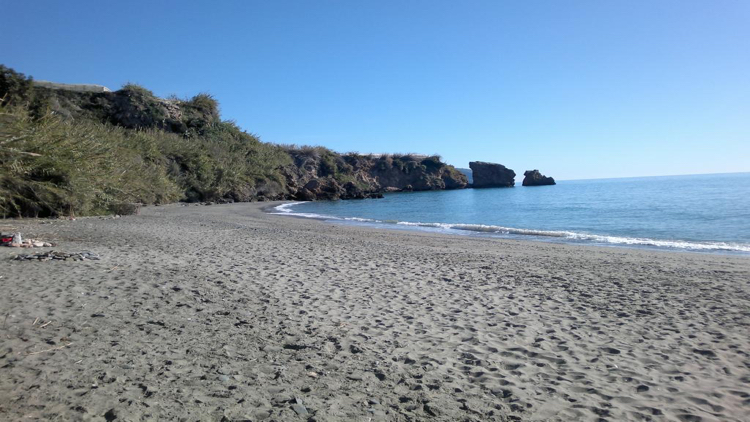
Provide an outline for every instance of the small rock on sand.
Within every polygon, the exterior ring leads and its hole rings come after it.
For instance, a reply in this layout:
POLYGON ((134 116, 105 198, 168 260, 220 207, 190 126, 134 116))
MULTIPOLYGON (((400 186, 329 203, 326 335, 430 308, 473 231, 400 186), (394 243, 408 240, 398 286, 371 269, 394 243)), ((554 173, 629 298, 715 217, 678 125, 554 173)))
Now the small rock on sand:
POLYGON ((300 416, 307 416, 308 412, 305 406, 299 403, 295 403, 292 405, 292 409, 300 416))

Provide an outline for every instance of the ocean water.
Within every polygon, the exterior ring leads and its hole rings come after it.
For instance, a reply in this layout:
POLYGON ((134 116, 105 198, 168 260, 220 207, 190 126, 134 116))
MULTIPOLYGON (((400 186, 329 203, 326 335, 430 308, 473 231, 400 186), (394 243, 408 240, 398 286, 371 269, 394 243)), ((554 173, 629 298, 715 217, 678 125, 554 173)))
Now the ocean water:
POLYGON ((671 250, 750 254, 750 173, 561 181, 556 186, 453 190, 387 194, 384 199, 373 199, 285 204, 276 208, 274 212, 342 223, 417 230, 435 231, 454 234, 524 239, 554 242, 652 248, 671 250))

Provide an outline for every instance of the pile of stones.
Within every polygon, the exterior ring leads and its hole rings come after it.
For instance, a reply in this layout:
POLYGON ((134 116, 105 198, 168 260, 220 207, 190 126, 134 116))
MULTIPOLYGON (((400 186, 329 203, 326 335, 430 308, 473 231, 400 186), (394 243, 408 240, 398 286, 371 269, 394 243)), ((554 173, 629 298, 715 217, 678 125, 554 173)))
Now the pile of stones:
POLYGON ((33 254, 20 254, 13 258, 14 260, 25 261, 38 260, 38 261, 61 260, 65 261, 66 260, 80 261, 89 260, 99 260, 100 256, 94 252, 84 251, 75 253, 71 253, 52 251, 44 252, 33 254))

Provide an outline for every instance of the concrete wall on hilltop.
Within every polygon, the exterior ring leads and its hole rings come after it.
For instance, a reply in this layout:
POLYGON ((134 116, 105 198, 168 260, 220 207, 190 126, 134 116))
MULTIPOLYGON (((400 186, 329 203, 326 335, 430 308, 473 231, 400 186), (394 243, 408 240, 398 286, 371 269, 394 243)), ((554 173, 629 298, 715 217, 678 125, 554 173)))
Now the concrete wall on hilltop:
POLYGON ((104 86, 92 84, 68 84, 58 83, 46 81, 33 81, 33 84, 36 86, 42 87, 50 89, 56 89, 72 91, 79 92, 111 92, 111 90, 104 86))

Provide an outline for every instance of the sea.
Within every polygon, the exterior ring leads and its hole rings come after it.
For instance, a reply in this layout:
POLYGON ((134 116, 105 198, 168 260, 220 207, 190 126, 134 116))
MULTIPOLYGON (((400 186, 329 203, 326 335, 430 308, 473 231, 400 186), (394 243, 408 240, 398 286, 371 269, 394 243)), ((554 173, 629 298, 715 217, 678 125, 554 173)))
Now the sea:
POLYGON ((293 216, 320 219, 337 223, 463 235, 591 245, 683 251, 750 255, 750 173, 692 175, 563 181, 553 186, 471 189, 390 193, 381 199, 374 199, 288 203, 276 207, 273 212, 293 216))

